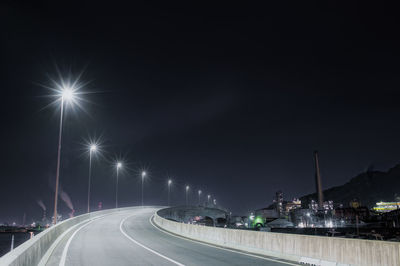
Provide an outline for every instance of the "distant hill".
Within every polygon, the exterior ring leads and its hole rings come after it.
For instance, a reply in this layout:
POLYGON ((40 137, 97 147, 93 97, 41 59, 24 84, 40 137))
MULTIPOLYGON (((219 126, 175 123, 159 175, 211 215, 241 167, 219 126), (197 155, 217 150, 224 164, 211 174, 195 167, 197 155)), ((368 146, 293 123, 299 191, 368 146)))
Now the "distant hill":
MULTIPOLYGON (((394 201, 396 197, 400 197, 400 163, 386 172, 376 171, 369 170, 369 171, 362 173, 353 178, 348 182, 346 184, 328 189, 323 191, 324 196, 324 200, 333 200, 335 204, 342 203, 344 207, 348 207, 350 201, 355 198, 359 199, 362 205, 370 208, 374 206, 377 201, 394 201)), ((300 198, 305 207, 312 199, 316 200, 317 198, 316 192, 300 198)))

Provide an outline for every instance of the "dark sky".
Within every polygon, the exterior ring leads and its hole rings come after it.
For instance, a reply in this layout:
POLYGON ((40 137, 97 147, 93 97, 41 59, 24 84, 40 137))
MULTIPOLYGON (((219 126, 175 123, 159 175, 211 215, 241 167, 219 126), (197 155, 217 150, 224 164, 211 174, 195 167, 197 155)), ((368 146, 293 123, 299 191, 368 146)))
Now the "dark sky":
MULTIPOLYGON (((207 5, 201 2, 177 6, 141 3, 126 5, 113 0, 104 5, 99 2, 43 1, 28 3, 10 1, 0 5, 1 43, 1 153, 0 221, 20 221, 25 211, 29 221, 42 215, 36 200, 42 199, 51 213, 56 165, 59 109, 53 108, 42 109, 52 101, 43 95, 52 93, 38 84, 50 84, 48 76, 57 76, 56 64, 65 75, 71 70, 75 75, 84 69, 83 81, 90 81, 81 91, 97 93, 84 94, 83 110, 67 110, 63 135, 61 182, 63 188, 70 196, 77 212, 83 212, 86 204, 88 157, 83 151, 84 139, 101 135, 104 142, 104 158, 96 160, 93 166, 93 208, 100 200, 106 208, 114 205, 115 173, 110 161, 117 155, 124 157, 129 169, 120 176, 120 204, 126 206, 140 203, 140 168, 145 167, 150 174, 145 186, 145 204, 166 204, 166 181, 168 174, 174 181, 172 204, 184 204, 184 184, 212 194, 222 206, 240 213, 269 205, 276 190, 283 190, 287 199, 314 192, 313 150, 319 149, 324 188, 342 184, 372 164, 378 169, 386 169, 397 163, 400 155, 399 58, 399 20, 395 7, 380 5, 366 6, 364 2, 340 5, 332 1, 328 4, 299 2, 269 5, 207 5)), ((69 208, 60 200, 60 211, 65 215, 69 208)), ((196 196, 192 193, 191 201, 196 203, 196 196)))

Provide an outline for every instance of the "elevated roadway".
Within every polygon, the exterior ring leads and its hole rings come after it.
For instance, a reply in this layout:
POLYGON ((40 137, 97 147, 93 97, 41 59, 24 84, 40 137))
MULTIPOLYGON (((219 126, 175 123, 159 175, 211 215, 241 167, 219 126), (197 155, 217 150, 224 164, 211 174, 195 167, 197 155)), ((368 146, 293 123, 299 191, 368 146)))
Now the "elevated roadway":
POLYGON ((41 265, 54 266, 71 266, 86 265, 90 266, 121 265, 268 265, 272 266, 285 265, 298 265, 291 262, 275 258, 267 257, 223 248, 194 241, 171 234, 157 227, 152 221, 152 216, 159 209, 152 207, 145 207, 131 210, 125 210, 102 216, 90 221, 81 224, 62 237, 47 258, 43 259, 41 265))

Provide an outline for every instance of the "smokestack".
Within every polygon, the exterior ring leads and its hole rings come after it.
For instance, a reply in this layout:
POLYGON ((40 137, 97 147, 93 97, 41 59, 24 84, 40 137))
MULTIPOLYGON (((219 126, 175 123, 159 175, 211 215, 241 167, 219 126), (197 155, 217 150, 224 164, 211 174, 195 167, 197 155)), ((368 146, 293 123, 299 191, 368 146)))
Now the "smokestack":
POLYGON ((318 151, 314 151, 314 156, 316 175, 316 187, 318 198, 318 206, 321 210, 323 207, 323 196, 321 180, 319 164, 318 157, 318 151))
POLYGON ((42 208, 43 211, 42 222, 45 222, 46 218, 46 207, 43 202, 42 200, 37 200, 38 205, 42 208))

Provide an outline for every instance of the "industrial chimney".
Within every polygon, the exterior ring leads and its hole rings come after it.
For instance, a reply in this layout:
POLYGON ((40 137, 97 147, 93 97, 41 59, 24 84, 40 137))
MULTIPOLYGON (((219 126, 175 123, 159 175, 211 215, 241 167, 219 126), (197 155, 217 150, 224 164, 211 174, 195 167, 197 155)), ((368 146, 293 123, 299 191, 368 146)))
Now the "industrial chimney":
POLYGON ((42 222, 46 222, 47 219, 46 214, 46 209, 43 210, 42 222))
POLYGON ((323 196, 321 180, 319 164, 318 157, 318 151, 314 151, 314 156, 316 175, 315 174, 316 180, 316 187, 318 198, 318 208, 321 209, 323 208, 323 196))

